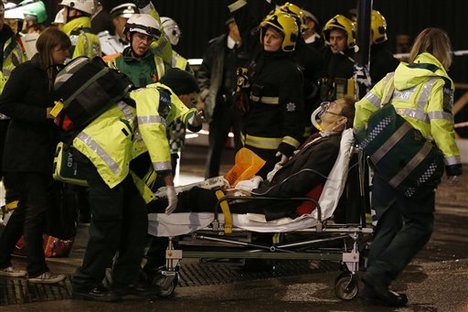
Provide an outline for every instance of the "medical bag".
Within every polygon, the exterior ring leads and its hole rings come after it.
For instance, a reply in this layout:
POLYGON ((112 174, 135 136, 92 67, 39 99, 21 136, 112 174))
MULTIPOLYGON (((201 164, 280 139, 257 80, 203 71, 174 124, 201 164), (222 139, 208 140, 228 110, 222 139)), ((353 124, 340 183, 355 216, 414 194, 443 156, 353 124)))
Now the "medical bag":
POLYGON ((365 128, 355 130, 355 136, 365 154, 368 155, 377 173, 393 187, 408 198, 422 198, 435 189, 440 182, 444 172, 443 154, 436 145, 426 139, 423 135, 396 112, 394 106, 387 103, 371 115, 365 128))
POLYGON ((109 68, 106 64, 99 56, 92 59, 85 57, 78 57, 66 65, 57 75, 54 85, 55 92, 60 99, 56 104, 53 110, 56 124, 64 131, 79 130, 83 128, 110 107, 124 97, 132 86, 131 81, 123 74, 116 70, 109 68))
POLYGON ((71 184, 82 186, 88 186, 87 180, 85 178, 81 173, 79 169, 79 162, 75 161, 71 148, 66 148, 66 146, 63 142, 59 142, 56 149, 53 165, 53 176, 54 180, 59 181, 66 183, 71 184))

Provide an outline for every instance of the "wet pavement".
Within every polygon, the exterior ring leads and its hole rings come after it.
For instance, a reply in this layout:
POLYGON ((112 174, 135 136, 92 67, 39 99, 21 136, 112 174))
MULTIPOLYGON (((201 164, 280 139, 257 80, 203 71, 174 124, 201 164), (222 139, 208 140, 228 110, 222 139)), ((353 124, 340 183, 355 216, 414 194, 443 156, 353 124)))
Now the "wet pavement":
MULTIPOLYGON (((437 192, 436 219, 435 230, 430 242, 405 271, 393 286, 395 290, 407 293, 410 301, 407 307, 398 309, 365 305, 360 300, 344 301, 337 299, 334 292, 334 281, 340 272, 332 264, 323 269, 316 269, 322 265, 318 262, 297 263, 285 274, 266 273, 249 275, 238 268, 238 264, 200 263, 195 259, 184 259, 181 266, 200 273, 187 273, 186 277, 180 282, 172 298, 150 301, 131 299, 116 303, 97 303, 70 299, 70 288, 69 281, 52 289, 38 287, 32 288, 23 280, 9 280, 0 278, 0 285, 19 296, 25 295, 28 303, 21 304, 7 303, 0 298, 0 311, 102 311, 209 311, 403 311, 429 311, 468 312, 468 172, 455 187, 442 183, 437 192), (190 277, 204 275, 206 282, 188 282, 190 277), (226 279, 214 278, 216 274, 224 275, 226 279), (215 266, 225 266, 222 270, 214 271, 215 266)), ((181 185, 203 179, 203 163, 206 152, 205 148, 189 147, 182 157, 182 173, 179 180, 181 185)), ((87 227, 82 224, 69 258, 49 258, 48 262, 53 271, 71 274, 80 263, 87 237, 87 227)), ((234 156, 230 153, 226 156, 222 171, 228 170, 227 161, 234 156)), ((18 266, 23 266, 24 260, 16 257, 15 262, 18 266)), ((0 295, 4 296, 9 294, 0 287, 0 295)), ((463 168, 467 172, 468 166, 463 168)))

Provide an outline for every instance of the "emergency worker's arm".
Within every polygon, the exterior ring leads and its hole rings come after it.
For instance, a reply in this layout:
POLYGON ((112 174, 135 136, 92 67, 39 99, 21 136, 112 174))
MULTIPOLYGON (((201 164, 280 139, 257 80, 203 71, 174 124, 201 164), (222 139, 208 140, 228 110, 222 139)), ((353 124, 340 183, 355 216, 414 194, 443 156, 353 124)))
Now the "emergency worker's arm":
POLYGON ((257 27, 261 21, 268 11, 263 14, 262 13, 257 17, 253 16, 249 7, 247 0, 230 0, 229 3, 228 8, 231 13, 234 17, 240 33, 242 42, 243 49, 248 53, 252 55, 256 53, 251 51, 257 51, 261 47, 258 35, 257 27))
POLYGON ((453 93, 451 89, 444 87, 444 81, 440 78, 435 84, 431 91, 426 110, 428 116, 430 121, 430 127, 431 135, 434 139, 436 145, 440 148, 444 155, 445 165, 449 166, 454 165, 461 164, 460 155, 455 139, 454 123, 452 111, 453 103, 453 93))
POLYGON ((166 134, 166 127, 167 123, 166 119, 159 115, 158 109, 159 101, 159 93, 157 89, 153 88, 142 88, 131 92, 130 96, 136 103, 136 107, 138 128, 142 138, 148 150, 154 168, 158 173, 172 170, 169 143, 166 134))
POLYGON ((96 35, 92 34, 85 33, 81 33, 78 37, 77 43, 73 52, 73 58, 81 56, 85 56, 91 58, 97 56, 101 56, 101 48, 100 44, 99 39, 96 35))
POLYGON ((364 128, 371 114, 379 109, 384 95, 384 90, 386 89, 387 85, 390 80, 389 76, 387 75, 374 86, 360 101, 356 102, 355 107, 355 116, 353 128, 357 129, 364 128))
POLYGON ((278 152, 288 157, 292 155, 295 149, 299 147, 303 136, 305 124, 304 123, 304 113, 303 90, 303 80, 302 73, 298 70, 290 71, 284 73, 285 80, 281 83, 279 93, 279 104, 281 107, 283 116, 282 133, 282 141, 278 147, 278 152))
POLYGON ((46 103, 33 103, 27 104, 22 101, 24 96, 35 82, 30 79, 28 71, 32 67, 19 67, 14 70, 8 80, 0 97, 0 113, 15 119, 35 123, 44 123, 48 122, 47 117, 48 116, 47 111, 46 103))

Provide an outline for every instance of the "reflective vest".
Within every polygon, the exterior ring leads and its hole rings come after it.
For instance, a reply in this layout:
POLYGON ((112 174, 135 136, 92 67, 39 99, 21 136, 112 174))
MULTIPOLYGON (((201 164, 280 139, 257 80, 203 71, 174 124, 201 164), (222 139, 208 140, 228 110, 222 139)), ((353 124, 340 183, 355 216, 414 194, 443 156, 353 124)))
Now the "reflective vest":
POLYGON ((188 60, 176 52, 177 51, 172 50, 172 55, 171 64, 173 68, 178 68, 182 70, 186 70, 192 73, 193 75, 193 73, 189 65, 188 60))
POLYGON ((22 43, 21 39, 17 34, 7 40, 4 45, 3 52, 3 62, 1 70, 0 91, 2 91, 6 82, 10 76, 12 71, 20 64, 26 61, 27 59, 22 43))
MULTIPOLYGON (((14 35, 5 42, 3 49, 3 62, 0 74, 0 93, 1 93, 14 68, 15 68, 20 64, 26 61, 27 59, 22 43, 21 39, 18 35, 14 35)), ((6 115, 0 114, 0 120, 9 119, 6 115)))
POLYGON ((122 101, 109 109, 93 121, 73 139, 73 146, 91 161, 106 184, 111 188, 122 182, 131 173, 141 194, 148 203, 154 196, 139 178, 130 171, 130 162, 142 154, 148 151, 155 172, 171 170, 171 161, 168 141, 166 135, 166 125, 179 116, 185 123, 195 110, 189 110, 169 88, 161 84, 157 83, 133 91, 128 95, 137 103, 135 108, 122 101), (159 114, 159 105, 169 106, 169 112, 165 118, 159 114), (160 92, 161 88, 169 92, 160 92))
POLYGON ((459 151, 455 141, 454 124, 452 110, 454 85, 442 65, 435 57, 428 53, 421 53, 412 64, 401 63, 394 73, 389 74, 375 85, 373 89, 362 99, 356 103, 356 114, 353 127, 358 128, 363 127, 371 114, 379 109, 382 101, 387 95, 392 82, 396 88, 390 103, 394 106, 398 114, 405 118, 412 126, 420 131, 425 138, 433 139, 444 155, 445 165, 461 164, 459 151))
POLYGON ((91 32, 91 21, 89 17, 82 16, 74 19, 70 21, 63 26, 63 30, 70 38, 72 45, 73 50, 72 59, 80 56, 85 56, 91 58, 97 56, 101 56, 101 48, 100 44, 99 37, 91 32))

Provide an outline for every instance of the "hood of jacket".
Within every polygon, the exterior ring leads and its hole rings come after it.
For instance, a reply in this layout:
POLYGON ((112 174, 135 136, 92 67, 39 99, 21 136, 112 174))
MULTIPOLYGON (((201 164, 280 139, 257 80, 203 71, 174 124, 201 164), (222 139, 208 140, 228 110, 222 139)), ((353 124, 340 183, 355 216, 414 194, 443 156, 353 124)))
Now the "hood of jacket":
POLYGON ((91 28, 91 20, 89 17, 85 16, 80 16, 82 17, 75 18, 70 21, 64 25, 62 30, 69 36, 70 36, 73 31, 77 29, 86 28, 91 28))
POLYGON ((425 52, 418 55, 413 63, 409 64, 401 62, 395 71, 394 81, 395 89, 398 90, 403 90, 411 88, 424 82, 431 77, 440 77, 447 81, 450 81, 452 89, 454 85, 443 66, 432 54, 425 52))

